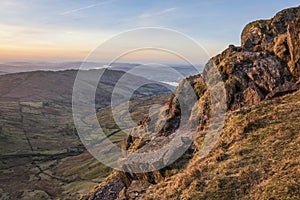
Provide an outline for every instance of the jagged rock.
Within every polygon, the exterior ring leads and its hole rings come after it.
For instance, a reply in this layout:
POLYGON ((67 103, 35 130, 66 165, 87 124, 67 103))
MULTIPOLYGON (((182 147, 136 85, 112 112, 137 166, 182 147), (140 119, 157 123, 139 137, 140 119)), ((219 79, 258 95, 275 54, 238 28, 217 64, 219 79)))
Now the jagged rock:
POLYGON ((285 34, 281 34, 283 35, 280 35, 274 39, 274 46, 273 50, 275 54, 278 58, 287 62, 289 61, 289 49, 287 41, 287 35, 285 34))
POLYGON ((251 84, 243 93, 243 97, 245 104, 249 105, 253 105, 258 103, 264 99, 264 96, 260 89, 254 84, 251 84))
POLYGON ((259 20, 248 24, 243 30, 241 38, 242 48, 247 51, 267 51, 272 52, 274 44, 274 38, 282 34, 286 34, 288 26, 298 17, 300 12, 298 7, 284 10, 275 15, 271 20, 259 20))
POLYGON ((282 85, 281 85, 274 90, 266 96, 266 99, 269 99, 280 96, 291 93, 297 91, 300 87, 300 85, 298 84, 296 84, 292 82, 287 82, 282 85))
POLYGON ((253 51, 251 50, 258 51, 267 50, 268 43, 272 42, 272 39, 269 25, 269 21, 265 20, 261 20, 253 22, 247 25, 243 31, 242 36, 242 45, 243 49, 253 51))
POLYGON ((281 65, 281 63, 274 57, 271 56, 267 58, 258 59, 253 63, 253 67, 247 70, 247 75, 254 83, 254 84, 263 89, 263 91, 267 91, 269 92, 271 91, 280 85, 285 81, 286 74, 284 74, 285 70, 284 69, 285 67, 281 65))
POLYGON ((241 51, 237 48, 230 47, 220 54, 213 58, 213 60, 221 74, 222 78, 225 82, 227 102, 228 108, 231 110, 237 109, 245 106, 254 104, 265 99, 268 94, 274 90, 278 90, 283 85, 287 82, 293 82, 293 77, 285 61, 267 52, 263 51, 261 52, 241 51))
POLYGON ((290 24, 289 23, 287 35, 288 36, 287 41, 288 41, 289 51, 291 56, 291 60, 288 64, 289 67, 292 74, 298 79, 300 78, 300 27, 300 15, 297 19, 290 24))
MULTIPOLYGON (((118 178, 116 178, 112 180, 107 182, 107 184, 102 187, 101 187, 91 196, 83 199, 90 200, 96 200, 100 199, 111 200, 115 200, 119 198, 119 197, 120 192, 123 190, 124 186, 120 179, 118 178)), ((121 197, 120 197, 121 200, 123 198, 121 197)))

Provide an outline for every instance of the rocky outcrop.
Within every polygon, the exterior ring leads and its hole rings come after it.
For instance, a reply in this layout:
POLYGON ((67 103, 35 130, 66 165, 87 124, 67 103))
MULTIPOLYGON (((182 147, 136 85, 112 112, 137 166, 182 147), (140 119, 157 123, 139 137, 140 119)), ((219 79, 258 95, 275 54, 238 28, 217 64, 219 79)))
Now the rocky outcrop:
POLYGON ((267 52, 263 51, 259 52, 254 52, 246 51, 240 48, 231 46, 224 52, 213 59, 222 76, 225 83, 227 98, 227 104, 230 110, 234 110, 247 105, 253 105, 265 99, 269 95, 274 95, 274 93, 284 90, 288 90, 295 85, 295 79, 292 75, 285 61, 267 52))
POLYGON ((118 199, 120 193, 124 187, 124 186, 120 179, 118 178, 116 178, 110 181, 94 193, 93 196, 90 197, 89 200, 104 199, 101 197, 105 196, 108 199, 118 199))
POLYGON ((227 91, 227 101, 230 110, 238 109, 246 105, 250 105, 255 104, 265 99, 297 89, 296 81, 300 78, 299 73, 299 30, 299 24, 300 10, 299 7, 280 11, 275 17, 270 20, 261 20, 250 23, 244 29, 242 33, 242 43, 241 47, 231 46, 221 54, 213 58, 225 82, 227 91))
POLYGON ((284 10, 275 15, 271 20, 262 20, 256 21, 251 23, 246 26, 242 33, 242 47, 245 51, 256 52, 264 51, 275 55, 286 64, 288 64, 291 74, 298 80, 300 76, 299 71, 300 70, 299 65, 299 26, 300 14, 299 7, 293 8, 284 10))

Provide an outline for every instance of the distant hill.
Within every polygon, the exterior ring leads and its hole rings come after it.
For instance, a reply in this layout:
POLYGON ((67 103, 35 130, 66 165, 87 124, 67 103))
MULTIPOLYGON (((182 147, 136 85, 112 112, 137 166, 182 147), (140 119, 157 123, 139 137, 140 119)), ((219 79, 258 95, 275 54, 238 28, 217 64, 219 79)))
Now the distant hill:
POLYGON ((97 62, 83 62, 76 61, 72 62, 15 62, 11 62, 0 64, 0 75, 5 74, 25 72, 36 71, 55 71, 74 70, 78 70, 83 64, 85 69, 102 69, 106 68, 112 70, 127 72, 131 70, 131 72, 134 75, 146 78, 154 78, 158 81, 175 82, 179 82, 183 78, 192 75, 196 74, 203 70, 203 66, 197 66, 174 64, 165 64, 165 69, 160 66, 153 64, 150 66, 141 64, 133 63, 112 63, 109 67, 105 63, 97 62), (170 71, 167 70, 174 70, 179 74, 177 75, 170 76, 170 71), (136 68, 133 72, 132 70, 132 69, 136 68), (197 69, 194 68, 197 67, 197 69))
MULTIPOLYGON (((71 102, 74 82, 77 74, 77 70, 66 70, 64 71, 42 71, 26 72, 14 74, 8 74, 4 76, 0 76, 0 101, 10 100, 14 101, 54 101, 71 102)), ((96 94, 96 101, 99 102, 99 106, 110 105, 110 99, 106 98, 110 96, 117 81, 124 75, 124 72, 120 71, 104 69, 99 69, 104 71, 103 75, 99 83, 96 94)), ((165 87, 157 85, 157 88, 151 88, 149 87, 141 88, 137 92, 134 98, 139 97, 139 92, 143 96, 150 96, 156 94, 169 93, 170 91, 165 87)), ((145 78, 140 77, 128 74, 128 79, 134 80, 132 82, 128 82, 127 85, 122 85, 124 91, 126 90, 134 85, 141 85, 147 81, 145 78)), ((82 71, 85 75, 86 79, 83 84, 88 85, 89 83, 89 79, 96 78, 95 70, 82 71)))

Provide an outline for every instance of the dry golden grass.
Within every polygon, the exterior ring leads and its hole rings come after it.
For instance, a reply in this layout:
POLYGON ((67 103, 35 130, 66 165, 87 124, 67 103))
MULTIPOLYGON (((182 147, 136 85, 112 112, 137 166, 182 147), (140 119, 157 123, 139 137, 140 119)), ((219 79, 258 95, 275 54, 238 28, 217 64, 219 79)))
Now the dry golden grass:
POLYGON ((167 178, 159 184, 148 189, 147 194, 142 197, 144 199, 235 199, 300 199, 300 120, 300 91, 275 100, 267 102, 263 102, 255 106, 249 107, 232 113, 228 113, 226 124, 217 144, 206 158, 200 159, 197 154, 190 161, 187 167, 175 175, 167 178))

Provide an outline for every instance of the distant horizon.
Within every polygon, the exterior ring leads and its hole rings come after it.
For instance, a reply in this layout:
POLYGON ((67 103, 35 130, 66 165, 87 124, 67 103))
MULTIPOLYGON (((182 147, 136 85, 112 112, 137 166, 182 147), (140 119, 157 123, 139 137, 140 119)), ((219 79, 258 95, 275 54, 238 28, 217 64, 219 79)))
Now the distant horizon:
MULTIPOLYGON (((0 65, 6 65, 10 64, 16 66, 21 66, 25 64, 37 64, 35 65, 42 64, 70 64, 87 63, 91 63, 103 65, 114 64, 123 64, 138 65, 142 65, 149 64, 149 62, 145 61, 125 61, 117 62, 101 61, 102 60, 96 61, 90 61, 70 60, 56 61, 42 60, 10 60, 12 61, 8 61, 0 62, 0 65)), ((192 64, 183 63, 177 62, 170 62, 164 61, 156 64, 162 64, 172 66, 192 66, 192 64)), ((207 62, 203 63, 197 63, 197 65, 205 65, 206 63, 207 62)), ((155 62, 152 63, 155 64, 155 62)))
MULTIPOLYGON (((47 61, 43 62, 32 62, 28 61, 26 62, 12 62, 0 63, 0 75, 19 73, 25 72, 44 71, 52 71, 54 72, 70 70, 76 70, 80 69, 85 70, 110 69, 110 70, 125 71, 139 66, 140 64, 142 67, 150 63, 141 63, 133 62, 129 63, 119 62, 111 63, 112 66, 106 66, 110 63, 102 62, 93 62, 75 61, 67 62, 69 61, 63 62, 51 62, 47 61)), ((167 68, 172 67, 178 69, 186 69, 190 67, 194 69, 188 70, 197 72, 198 71, 202 73, 203 67, 204 69, 204 64, 200 64, 196 66, 186 64, 174 63, 156 63, 160 65, 165 65, 167 68)))

